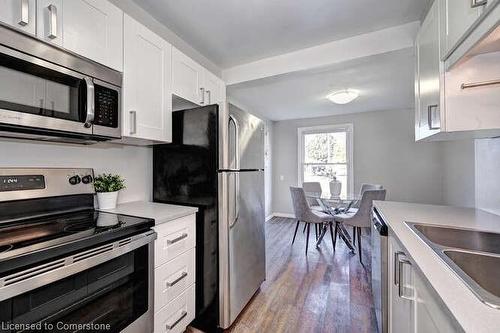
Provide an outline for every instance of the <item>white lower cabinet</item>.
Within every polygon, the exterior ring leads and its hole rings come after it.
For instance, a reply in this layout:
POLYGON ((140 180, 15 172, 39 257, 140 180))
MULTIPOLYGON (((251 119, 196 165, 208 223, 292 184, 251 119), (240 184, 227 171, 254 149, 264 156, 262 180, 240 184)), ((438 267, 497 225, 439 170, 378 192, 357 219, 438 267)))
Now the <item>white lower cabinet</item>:
POLYGON ((154 323, 154 333, 180 333, 185 331, 188 324, 194 319, 195 313, 195 285, 193 284, 179 296, 155 314, 154 323))
POLYGON ((157 268, 155 272, 155 308, 160 309, 182 293, 184 290, 195 282, 195 248, 192 249, 157 268))
POLYGON ((196 214, 184 217, 155 226, 157 237, 155 241, 155 253, 154 314, 154 333, 161 333, 184 332, 187 326, 195 318, 195 278, 196 270, 195 228, 196 214))
POLYGON ((389 279, 389 333, 404 333, 408 332, 419 333, 428 333, 437 332, 442 333, 461 332, 463 331, 434 290, 429 284, 419 270, 414 265, 412 260, 399 243, 394 236, 389 235, 389 269, 388 273, 389 279))

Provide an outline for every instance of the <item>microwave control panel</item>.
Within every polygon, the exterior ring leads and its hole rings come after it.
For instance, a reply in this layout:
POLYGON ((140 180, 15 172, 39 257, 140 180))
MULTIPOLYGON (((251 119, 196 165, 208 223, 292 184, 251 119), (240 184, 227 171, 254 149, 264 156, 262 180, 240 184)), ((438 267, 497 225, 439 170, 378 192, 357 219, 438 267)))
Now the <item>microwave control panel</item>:
POLYGON ((119 99, 119 95, 117 90, 112 89, 95 84, 95 109, 94 124, 97 125, 115 128, 118 127, 119 99))

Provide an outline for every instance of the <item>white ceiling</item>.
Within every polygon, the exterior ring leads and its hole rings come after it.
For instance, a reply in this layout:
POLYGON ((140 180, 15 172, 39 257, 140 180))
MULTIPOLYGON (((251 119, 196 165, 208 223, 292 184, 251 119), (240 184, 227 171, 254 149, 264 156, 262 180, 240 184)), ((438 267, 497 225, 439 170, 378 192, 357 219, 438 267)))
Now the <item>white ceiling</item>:
POLYGON ((227 87, 228 95, 234 103, 267 118, 275 121, 289 119, 306 118, 360 112, 414 108, 414 50, 410 48, 393 52, 367 57, 338 64, 329 67, 277 76, 259 80, 245 82, 227 87), (350 104, 342 105, 336 105, 325 98, 330 92, 348 88, 359 90, 361 96, 350 104))
POLYGON ((277 0, 213 0, 209 1, 189 0, 133 0, 140 6, 173 31, 193 47, 223 69, 264 58, 324 43, 421 19, 430 0, 277 0))

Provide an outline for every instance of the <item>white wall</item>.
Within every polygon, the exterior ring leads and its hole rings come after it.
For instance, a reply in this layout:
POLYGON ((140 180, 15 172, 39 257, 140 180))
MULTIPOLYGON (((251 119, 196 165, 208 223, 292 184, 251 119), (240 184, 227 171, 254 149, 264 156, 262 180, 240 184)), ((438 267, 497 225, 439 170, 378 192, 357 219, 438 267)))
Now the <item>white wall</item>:
POLYGON ((273 213, 291 214, 292 210, 289 187, 297 185, 297 128, 304 127, 331 124, 353 123, 354 128, 354 187, 357 192, 362 183, 381 183, 388 191, 387 200, 437 204, 443 203, 441 143, 414 143, 414 114, 413 110, 396 110, 360 113, 327 117, 281 121, 274 123, 273 134, 273 213), (280 181, 280 175, 285 179, 280 181))
POLYGON ((476 190, 476 207, 500 215, 500 139, 483 139, 481 140, 476 140, 475 144, 476 190))
POLYGON ((119 202, 123 202, 139 200, 152 200, 152 148, 104 144, 88 146, 16 142, 0 141, 0 167, 76 167, 93 168, 97 174, 104 172, 111 172, 121 174, 125 179, 127 188, 120 192, 119 202))
POLYGON ((443 203, 447 205, 469 207, 475 207, 475 180, 474 141, 472 140, 463 140, 442 142, 443 160, 442 172, 443 176, 443 203))

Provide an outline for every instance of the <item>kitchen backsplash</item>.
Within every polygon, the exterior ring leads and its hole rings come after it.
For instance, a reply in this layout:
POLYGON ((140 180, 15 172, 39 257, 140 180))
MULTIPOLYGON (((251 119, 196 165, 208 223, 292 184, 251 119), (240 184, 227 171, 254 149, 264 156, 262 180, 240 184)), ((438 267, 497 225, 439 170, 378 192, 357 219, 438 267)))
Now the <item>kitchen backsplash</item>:
POLYGON ((0 167, 85 167, 94 168, 96 173, 113 172, 122 175, 126 181, 127 189, 120 191, 119 202, 123 202, 139 200, 151 200, 152 190, 152 148, 107 144, 100 144, 88 146, 55 144, 15 142, 9 142, 1 141, 0 146, 0 167))
POLYGON ((500 138, 488 139, 476 140, 475 145, 475 158, 476 204, 477 207, 494 213, 500 215, 500 138))

